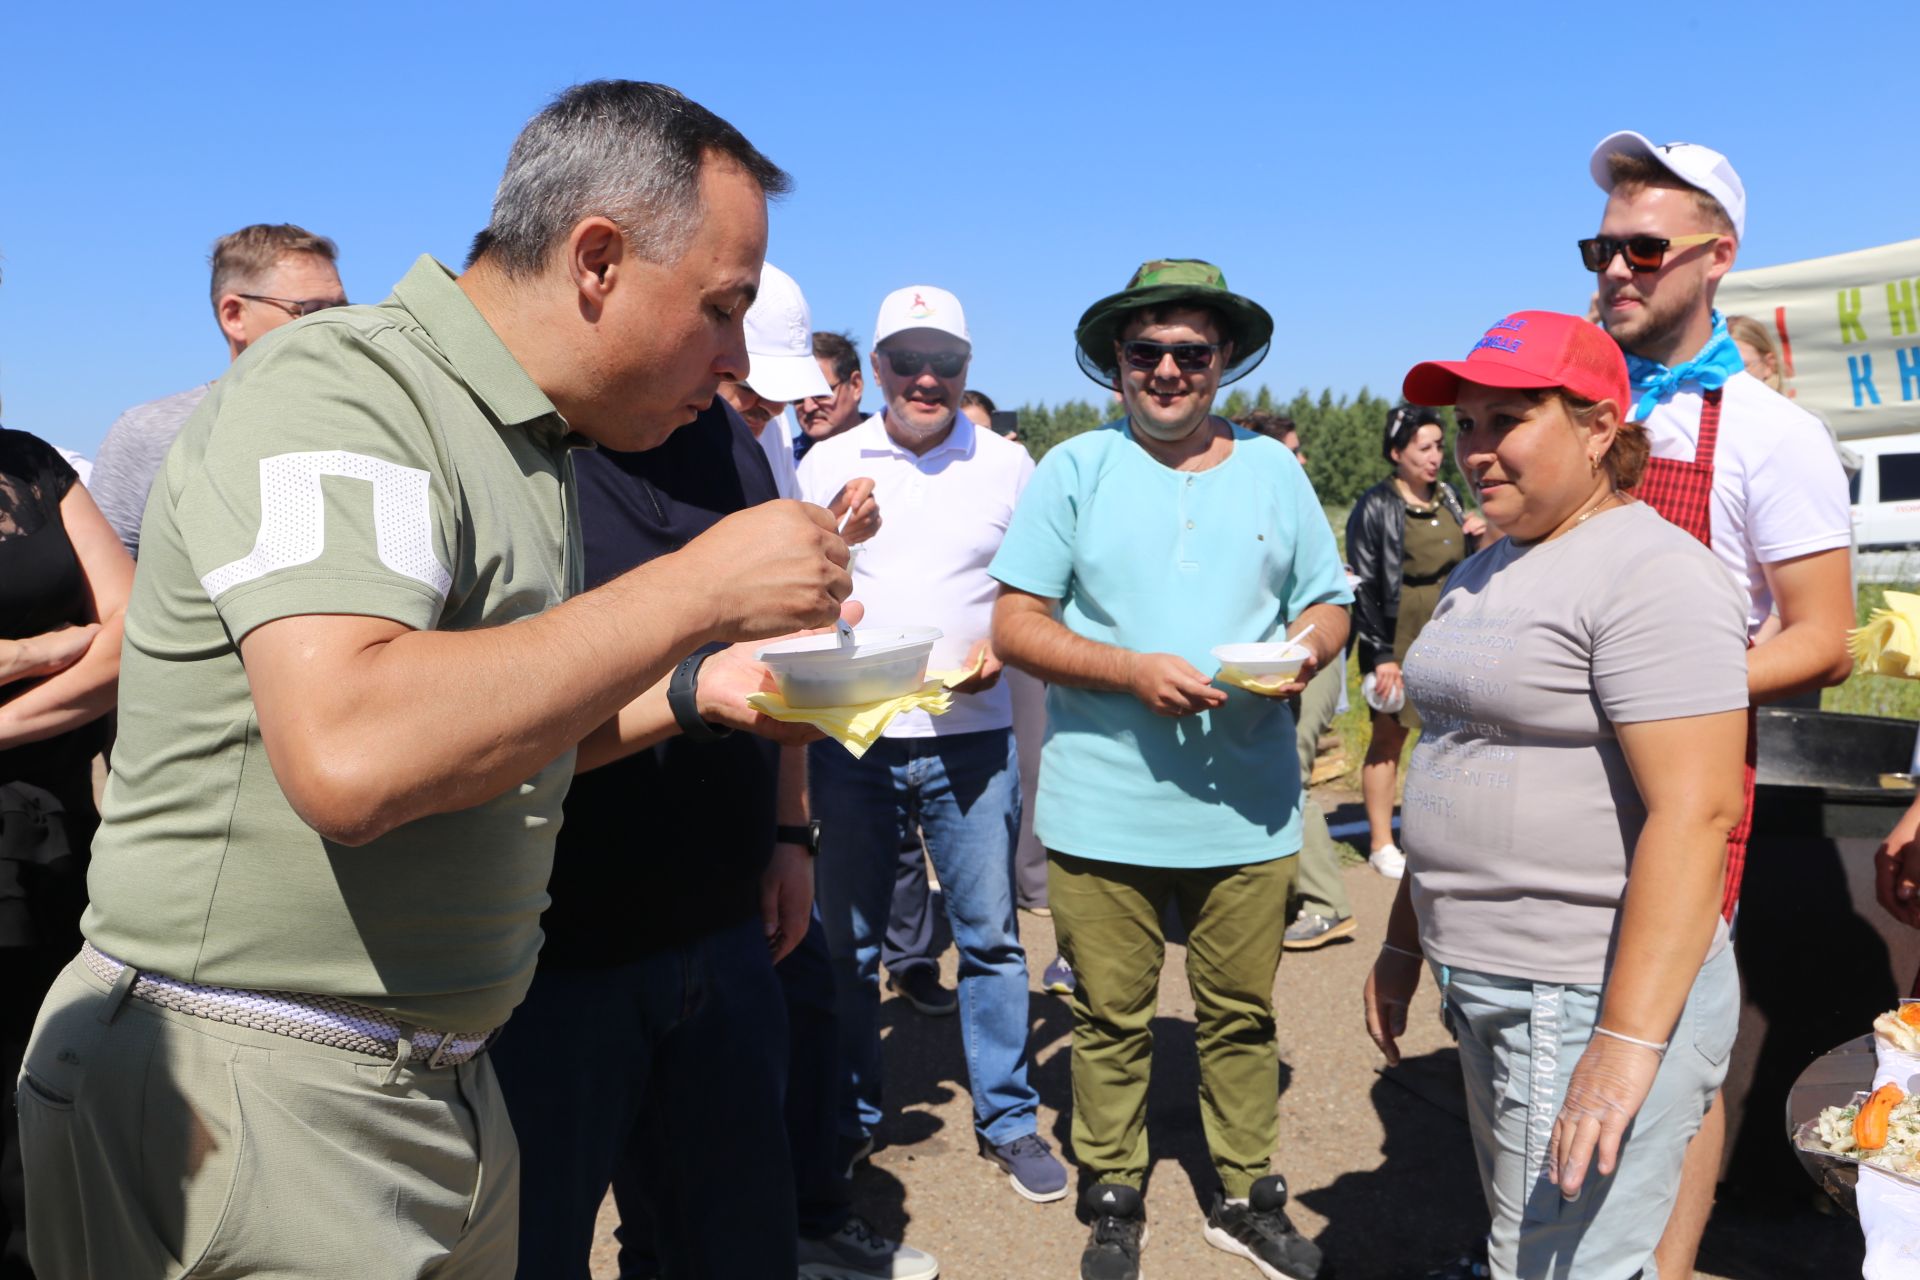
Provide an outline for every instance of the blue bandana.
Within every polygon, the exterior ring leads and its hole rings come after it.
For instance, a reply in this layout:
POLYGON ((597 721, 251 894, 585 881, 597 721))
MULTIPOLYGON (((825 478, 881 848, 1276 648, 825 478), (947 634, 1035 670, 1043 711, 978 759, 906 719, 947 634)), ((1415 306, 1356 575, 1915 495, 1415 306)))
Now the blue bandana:
POLYGON ((1630 353, 1625 353, 1632 388, 1637 395, 1630 420, 1643 422, 1657 405, 1686 383, 1697 384, 1703 391, 1721 388, 1730 377, 1744 369, 1744 361, 1730 335, 1724 318, 1716 309, 1712 314, 1713 329, 1710 339, 1693 359, 1671 368, 1630 353))

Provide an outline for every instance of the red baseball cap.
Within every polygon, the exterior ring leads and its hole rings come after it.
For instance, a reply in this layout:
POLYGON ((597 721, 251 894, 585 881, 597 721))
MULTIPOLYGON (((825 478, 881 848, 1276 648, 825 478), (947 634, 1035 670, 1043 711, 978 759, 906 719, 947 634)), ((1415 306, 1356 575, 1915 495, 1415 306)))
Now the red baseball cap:
POLYGON ((1410 403, 1434 407, 1455 405, 1462 381, 1489 387, 1525 389, 1557 387, 1588 401, 1612 400, 1625 414, 1630 408, 1630 384, 1624 356, 1615 341, 1601 328, 1581 317, 1545 311, 1518 311, 1495 322, 1461 361, 1424 361, 1406 374, 1402 393, 1410 403))

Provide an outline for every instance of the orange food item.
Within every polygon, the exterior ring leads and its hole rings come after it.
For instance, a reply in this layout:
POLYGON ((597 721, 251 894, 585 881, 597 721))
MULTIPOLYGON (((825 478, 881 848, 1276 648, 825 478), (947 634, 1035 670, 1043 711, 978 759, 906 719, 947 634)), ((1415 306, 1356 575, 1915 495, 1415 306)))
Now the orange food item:
POLYGON ((1899 1007, 1898 1014, 1900 1020, 1910 1025, 1920 1026, 1920 1002, 1905 1003, 1899 1007))
POLYGON ((1891 1084, 1881 1085, 1861 1107, 1854 1121, 1854 1135, 1857 1146, 1866 1150, 1877 1150, 1885 1147, 1888 1137, 1890 1112, 1906 1096, 1898 1086, 1891 1084))

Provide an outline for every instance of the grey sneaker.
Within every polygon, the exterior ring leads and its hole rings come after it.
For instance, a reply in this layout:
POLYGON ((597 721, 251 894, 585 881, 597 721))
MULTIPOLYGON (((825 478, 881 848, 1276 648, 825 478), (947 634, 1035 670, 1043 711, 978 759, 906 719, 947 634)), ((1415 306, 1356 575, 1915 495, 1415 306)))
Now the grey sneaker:
POLYGON ((1061 1162, 1055 1157, 1046 1141, 1035 1134, 1027 1134, 999 1146, 990 1145, 983 1137, 979 1142, 980 1154, 1007 1172, 1013 1188, 1023 1197, 1038 1204, 1063 1199, 1067 1194, 1067 1173, 1061 1162))
POLYGON ((938 1263, 931 1255, 878 1235, 862 1218, 853 1215, 834 1233, 820 1240, 798 1239, 798 1275, 804 1280, 935 1280, 939 1273, 938 1263))
POLYGON ((1287 928, 1283 936, 1283 948, 1289 950, 1303 950, 1314 949, 1338 938, 1352 935, 1356 930, 1356 922, 1352 916, 1330 917, 1310 912, 1303 908, 1293 924, 1287 928))

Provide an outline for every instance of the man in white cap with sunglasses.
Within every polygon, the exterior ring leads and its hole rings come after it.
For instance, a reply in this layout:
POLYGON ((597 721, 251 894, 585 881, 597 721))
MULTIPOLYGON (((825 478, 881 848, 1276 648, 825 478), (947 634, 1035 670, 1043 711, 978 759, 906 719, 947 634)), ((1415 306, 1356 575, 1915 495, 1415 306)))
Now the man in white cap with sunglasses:
MULTIPOLYGON (((1621 130, 1603 139, 1590 154, 1590 175, 1607 196, 1598 236, 1579 242, 1584 266, 1596 273, 1598 317, 1626 354, 1635 400, 1630 416, 1646 427, 1653 453, 1636 496, 1711 548, 1749 602, 1749 694, 1757 706, 1839 684, 1851 673, 1845 635, 1856 619, 1849 564, 1851 531, 1847 482, 1826 431, 1817 419, 1748 374, 1713 299, 1719 283, 1732 268, 1745 232, 1746 192, 1727 157, 1695 142, 1655 144, 1639 133, 1621 130), (1761 626, 1777 613, 1780 630, 1761 639, 1761 626)), ((1662 1278, 1689 1276, 1713 1197, 1724 1136, 1724 1104, 1717 1099, 1689 1150, 1683 1182, 1657 1261, 1662 1278)), ((1753 754, 1749 736, 1746 813, 1729 837, 1724 910, 1730 920, 1737 902, 1752 814, 1753 754)), ((1725 1056, 1731 1044, 1703 1048, 1725 1056)))
POLYGON ((881 1115, 878 953, 890 913, 899 849, 916 827, 925 836, 960 955, 959 1014, 981 1154, 1007 1171, 1014 1189, 1029 1200, 1050 1201, 1066 1195, 1066 1171, 1037 1132, 1037 1095, 1028 1077, 1028 974, 1016 924, 1012 868, 1022 805, 1010 698, 988 638, 996 584, 986 573, 1034 466, 1025 449, 975 425, 959 410, 973 347, 961 302, 945 289, 916 284, 889 294, 880 306, 870 365, 885 398, 882 412, 811 449, 798 468, 802 498, 825 503, 856 477, 871 476, 888 524, 854 561, 868 628, 937 627, 931 668, 971 670, 942 717, 912 711, 897 717, 870 751, 857 760, 834 742, 815 744, 809 760, 814 813, 822 825, 817 893, 840 990, 842 1045, 850 1078, 842 1107, 842 1136, 851 1154, 868 1149, 881 1115))

